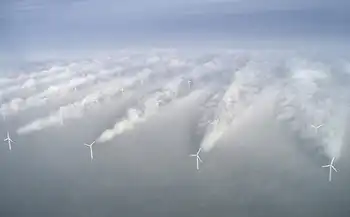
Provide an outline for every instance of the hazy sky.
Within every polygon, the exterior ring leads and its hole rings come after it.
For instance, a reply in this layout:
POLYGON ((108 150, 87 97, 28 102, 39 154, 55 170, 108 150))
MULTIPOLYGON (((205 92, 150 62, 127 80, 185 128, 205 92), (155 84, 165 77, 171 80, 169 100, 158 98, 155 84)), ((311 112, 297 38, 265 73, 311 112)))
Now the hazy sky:
POLYGON ((72 0, 52 1, 36 0, 18 1, 1 1, 4 11, 1 18, 0 27, 6 33, 0 43, 11 50, 15 47, 20 50, 28 48, 62 47, 78 46, 83 47, 105 44, 115 44, 123 42, 140 43, 148 41, 171 40, 179 41, 187 40, 191 41, 211 39, 221 40, 246 39, 262 40, 267 38, 272 39, 299 39, 310 38, 320 40, 326 38, 346 38, 350 31, 349 25, 350 21, 348 10, 350 3, 345 0, 328 1, 324 0, 264 0, 179 0, 175 1, 165 0, 72 0))

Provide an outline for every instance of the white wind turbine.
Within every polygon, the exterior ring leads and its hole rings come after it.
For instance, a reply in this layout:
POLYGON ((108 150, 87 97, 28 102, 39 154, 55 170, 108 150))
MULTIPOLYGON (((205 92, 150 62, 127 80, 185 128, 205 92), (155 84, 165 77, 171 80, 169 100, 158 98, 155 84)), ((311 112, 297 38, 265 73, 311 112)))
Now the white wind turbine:
POLYGON ((203 163, 203 162, 200 157, 199 155, 201 151, 202 147, 201 149, 200 147, 196 154, 191 154, 190 157, 196 157, 196 167, 198 171, 199 169, 199 162, 203 163))
POLYGON ((95 143, 95 141, 94 141, 90 144, 85 144, 87 143, 83 144, 88 147, 89 147, 90 151, 90 156, 92 161, 93 159, 93 152, 92 147, 95 143))
POLYGON ((7 140, 9 149, 11 152, 11 150, 12 149, 11 142, 13 143, 14 142, 10 137, 8 130, 7 133, 7 137, 3 140, 6 142, 7 140))
POLYGON ((332 168, 335 172, 339 172, 337 170, 333 165, 335 158, 336 157, 333 157, 330 164, 328 165, 321 166, 325 168, 329 167, 329 182, 331 182, 332 168))
POLYGON ((188 83, 189 88, 193 87, 192 86, 192 80, 190 79, 189 78, 188 83))
POLYGON ((162 100, 158 99, 156 101, 157 106, 159 107, 162 102, 162 100))
POLYGON ((216 126, 219 122, 219 118, 217 118, 211 121, 208 121, 208 125, 209 124, 216 126))
POLYGON ((311 127, 314 128, 316 133, 318 133, 318 129, 324 125, 322 124, 321 124, 317 126, 316 126, 312 124, 311 127))

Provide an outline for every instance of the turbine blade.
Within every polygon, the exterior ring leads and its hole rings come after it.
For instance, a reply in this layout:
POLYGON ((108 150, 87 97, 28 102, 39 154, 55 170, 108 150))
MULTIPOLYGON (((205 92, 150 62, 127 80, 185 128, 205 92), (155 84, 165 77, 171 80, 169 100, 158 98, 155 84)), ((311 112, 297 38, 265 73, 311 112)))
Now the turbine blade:
POLYGON ((330 165, 323 165, 325 166, 321 166, 325 168, 326 167, 330 167, 330 165))
POLYGON ((335 157, 333 157, 331 161, 330 165, 333 165, 334 159, 335 161, 335 157))
POLYGON ((90 145, 92 146, 96 141, 93 141, 90 145))
POLYGON ((203 162, 199 156, 197 157, 200 162, 203 163, 203 162))
POLYGON ((332 168, 335 172, 339 172, 337 170, 333 165, 332 168))

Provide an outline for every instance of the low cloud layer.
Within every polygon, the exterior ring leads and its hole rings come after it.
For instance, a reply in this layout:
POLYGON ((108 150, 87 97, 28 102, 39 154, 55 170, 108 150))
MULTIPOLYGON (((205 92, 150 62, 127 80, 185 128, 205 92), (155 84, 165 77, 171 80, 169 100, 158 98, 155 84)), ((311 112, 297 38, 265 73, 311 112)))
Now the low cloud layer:
POLYGON ((36 118, 22 126, 18 126, 17 133, 21 135, 37 132, 47 128, 57 126, 64 127, 67 120, 79 120, 84 118, 90 108, 127 97, 134 96, 134 101, 130 102, 129 107, 114 121, 114 125, 101 130, 101 134, 95 140, 100 143, 111 141, 119 135, 127 131, 131 131, 140 123, 146 122, 152 116, 156 116, 160 110, 198 91, 207 93, 207 99, 199 105, 200 117, 197 124, 197 130, 204 133, 200 146, 206 151, 211 151, 234 125, 239 127, 242 123, 242 116, 264 104, 274 105, 274 118, 286 130, 305 140, 314 139, 313 146, 321 148, 328 157, 340 157, 345 135, 349 96, 345 81, 349 79, 349 63, 343 60, 323 59, 317 60, 309 56, 290 52, 274 51, 208 51, 194 54, 172 49, 122 50, 111 55, 88 60, 76 60, 63 64, 54 63, 46 69, 35 71, 29 70, 19 74, 0 78, 0 90, 2 98, 1 111, 4 117, 11 119, 31 108, 40 108, 50 105, 49 115, 36 118), (316 133, 312 125, 324 124, 316 133))

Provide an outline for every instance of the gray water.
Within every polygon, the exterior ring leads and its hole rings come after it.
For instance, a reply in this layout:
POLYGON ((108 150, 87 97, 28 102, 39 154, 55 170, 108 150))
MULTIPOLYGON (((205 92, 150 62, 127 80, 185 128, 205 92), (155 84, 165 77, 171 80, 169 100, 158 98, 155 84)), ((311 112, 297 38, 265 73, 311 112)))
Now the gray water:
MULTIPOLYGON (((316 216, 349 216, 350 193, 349 146, 344 147, 341 157, 335 165, 339 172, 333 175, 333 181, 328 183, 328 172, 318 164, 322 156, 308 154, 299 149, 294 139, 279 127, 268 114, 252 118, 238 131, 229 134, 209 153, 202 153, 203 163, 197 172, 195 168, 195 160, 187 156, 197 150, 199 138, 194 138, 193 128, 197 111, 194 105, 175 109, 183 112, 170 108, 130 132, 125 134, 110 142, 94 146, 94 161, 89 160, 89 150, 82 144, 98 135, 100 126, 109 124, 111 115, 117 115, 120 104, 111 103, 100 112, 94 112, 79 122, 68 122, 64 128, 53 128, 22 137, 14 136, 15 143, 10 153, 5 143, 0 150, 0 189, 1 193, 0 210, 1 216, 316 216)), ((1 133, 5 135, 5 126, 2 122, 1 133)), ((11 122, 6 127, 11 129, 11 122)))

